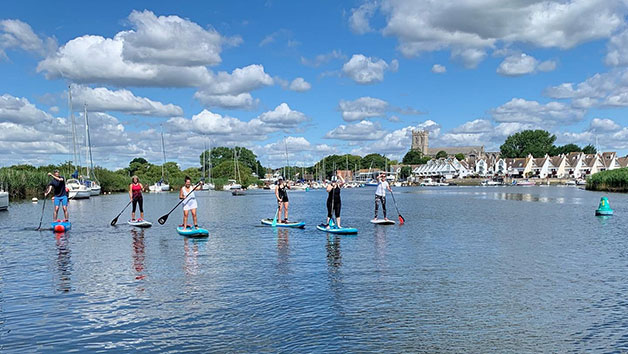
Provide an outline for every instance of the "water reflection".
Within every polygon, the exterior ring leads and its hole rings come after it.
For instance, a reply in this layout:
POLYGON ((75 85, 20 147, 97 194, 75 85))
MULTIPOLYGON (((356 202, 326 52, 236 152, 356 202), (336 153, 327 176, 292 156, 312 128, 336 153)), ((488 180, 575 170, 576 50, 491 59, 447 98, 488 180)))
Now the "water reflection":
POLYGON ((57 265, 58 279, 57 290, 63 292, 68 292, 72 290, 71 283, 72 266, 71 257, 71 252, 69 246, 69 239, 65 233, 55 233, 55 240, 57 251, 57 265))
POLYGON ((340 236, 331 234, 328 234, 326 246, 327 254, 327 259, 328 269, 331 274, 337 272, 342 264, 342 261, 340 245, 340 236))
POLYGON ((283 273, 285 274, 290 272, 289 263, 290 265, 290 233, 289 229, 285 228, 277 228, 277 264, 279 273, 283 273))
POLYGON ((375 233, 374 237, 375 245, 375 257, 376 268, 379 272, 386 266, 387 254, 387 231, 389 226, 381 225, 375 225, 375 233))
POLYGON ((202 246, 206 243, 206 239, 191 239, 184 236, 184 271, 187 276, 197 276, 200 272, 199 255, 202 250, 202 246))
POLYGON ((604 226, 607 225, 608 221, 613 217, 611 216, 596 216, 596 218, 600 224, 600 225, 604 226))
POLYGON ((145 254, 144 233, 144 229, 142 229, 138 232, 137 230, 133 229, 131 231, 133 252, 132 256, 133 260, 133 267, 136 273, 135 280, 141 280, 145 278, 144 269, 145 254))

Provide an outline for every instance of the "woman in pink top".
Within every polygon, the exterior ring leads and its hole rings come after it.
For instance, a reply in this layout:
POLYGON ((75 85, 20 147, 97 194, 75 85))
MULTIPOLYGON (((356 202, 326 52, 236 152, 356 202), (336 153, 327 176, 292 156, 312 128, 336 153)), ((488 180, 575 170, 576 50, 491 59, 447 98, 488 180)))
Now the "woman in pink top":
POLYGON ((137 221, 144 221, 143 208, 143 198, 142 194, 143 186, 139 181, 139 179, 135 174, 132 178, 132 182, 129 186, 129 195, 132 201, 132 221, 136 221, 135 219, 136 206, 139 204, 140 213, 140 217, 137 221))

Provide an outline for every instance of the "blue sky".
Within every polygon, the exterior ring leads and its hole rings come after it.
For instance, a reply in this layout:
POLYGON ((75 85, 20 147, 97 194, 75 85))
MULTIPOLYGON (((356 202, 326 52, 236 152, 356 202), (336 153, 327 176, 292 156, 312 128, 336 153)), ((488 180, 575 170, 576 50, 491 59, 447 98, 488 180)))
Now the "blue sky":
POLYGON ((67 88, 71 84, 79 140, 83 140, 83 105, 87 103, 95 163, 112 168, 125 167, 132 158, 142 156, 155 163, 161 163, 160 128, 164 129, 167 157, 185 168, 196 164, 203 144, 245 146, 255 151, 264 165, 278 166, 285 162, 284 140, 287 144, 291 161, 307 165, 330 153, 381 153, 397 159, 408 151, 412 129, 429 129, 431 146, 481 145, 495 151, 508 135, 524 129, 546 129, 557 135, 559 143, 598 143, 601 150, 628 154, 628 32, 626 28, 627 4, 618 0, 508 1, 504 0, 428 1, 385 0, 381 1, 325 1, 207 2, 203 1, 169 2, 15 2, 4 4, 0 20, 0 148, 6 152, 0 158, 0 166, 22 163, 40 164, 70 160, 67 88))

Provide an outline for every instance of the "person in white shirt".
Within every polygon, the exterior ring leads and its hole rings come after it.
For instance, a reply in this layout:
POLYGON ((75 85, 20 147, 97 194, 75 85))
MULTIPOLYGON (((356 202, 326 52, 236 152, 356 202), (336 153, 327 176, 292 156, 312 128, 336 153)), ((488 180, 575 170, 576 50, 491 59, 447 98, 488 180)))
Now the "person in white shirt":
POLYGON ((381 173, 378 178, 378 184, 376 189, 375 198, 375 216, 374 220, 378 220, 378 202, 382 204, 382 208, 384 216, 384 220, 388 220, 386 212, 386 190, 393 192, 392 191, 386 179, 386 175, 383 173, 381 173))
POLYGON ((389 220, 386 216, 386 191, 387 189, 392 192, 390 186, 386 180, 386 174, 382 172, 377 179, 377 188, 375 191, 375 219, 372 220, 377 220, 377 210, 379 206, 377 202, 382 203, 382 209, 384 212, 384 220, 389 220))

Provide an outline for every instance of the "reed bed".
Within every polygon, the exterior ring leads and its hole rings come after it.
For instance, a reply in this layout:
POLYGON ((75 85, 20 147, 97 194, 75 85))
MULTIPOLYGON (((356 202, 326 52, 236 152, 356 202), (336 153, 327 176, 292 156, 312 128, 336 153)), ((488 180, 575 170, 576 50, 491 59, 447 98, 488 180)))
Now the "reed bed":
POLYGON ((587 179, 586 189, 589 190, 599 191, 620 192, 628 192, 628 168, 618 169, 598 172, 587 179))

